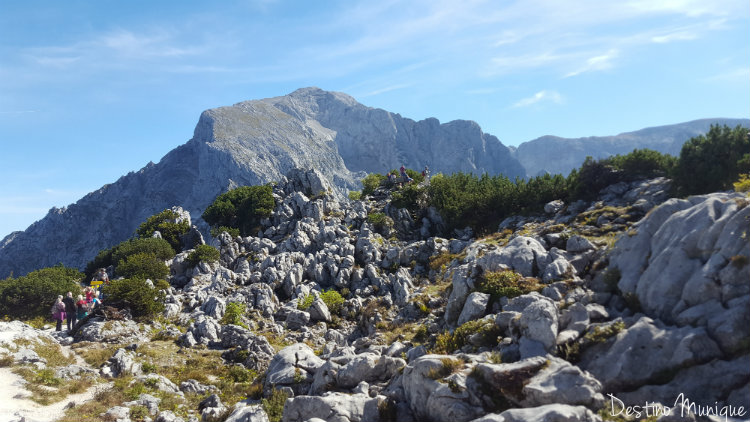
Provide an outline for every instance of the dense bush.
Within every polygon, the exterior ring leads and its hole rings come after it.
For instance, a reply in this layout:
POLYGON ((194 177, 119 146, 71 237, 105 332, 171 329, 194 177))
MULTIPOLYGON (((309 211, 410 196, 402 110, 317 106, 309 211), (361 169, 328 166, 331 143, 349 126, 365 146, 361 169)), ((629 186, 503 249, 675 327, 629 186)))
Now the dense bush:
POLYGON ((190 230, 190 224, 186 221, 175 222, 181 217, 178 213, 170 209, 165 210, 150 217, 140 225, 136 232, 137 236, 143 238, 152 238, 154 231, 159 231, 162 238, 168 242, 175 251, 182 251, 181 237, 190 230))
POLYGON ((121 243, 114 248, 112 252, 112 262, 116 263, 132 255, 140 253, 150 254, 163 261, 169 260, 175 256, 175 251, 166 240, 157 238, 134 238, 121 243))
POLYGON ((339 314, 342 308, 344 301, 343 297, 341 295, 338 291, 332 289, 323 292, 320 297, 326 305, 332 314, 339 314))
POLYGON ((210 231, 212 237, 218 237, 221 233, 226 232, 233 238, 240 236, 240 232, 239 229, 225 226, 221 226, 217 227, 212 227, 210 231))
POLYGON ((99 268, 105 268, 125 260, 130 256, 139 253, 145 253, 153 255, 161 261, 169 260, 175 256, 175 252, 171 245, 165 240, 160 238, 135 238, 124 241, 112 248, 100 251, 95 258, 86 265, 85 272, 85 280, 90 280, 99 268))
POLYGON ((678 194, 683 195, 702 194, 716 191, 732 189, 732 185, 741 173, 750 173, 750 140, 748 136, 748 129, 739 126, 733 129, 726 126, 712 125, 708 133, 691 139, 683 145, 674 173, 673 179, 678 194))
POLYGON ((220 259, 220 252, 214 246, 203 244, 198 246, 188 255, 187 260, 190 266, 195 266, 202 261, 207 263, 211 263, 216 262, 220 259))
POLYGON ((202 216, 206 222, 215 227, 224 226, 238 228, 242 236, 250 235, 258 228, 262 219, 271 215, 275 202, 270 184, 261 186, 247 186, 236 188, 218 196, 214 201, 205 211, 202 216))
POLYGON ((125 278, 112 281, 109 284, 102 286, 102 290, 106 297, 107 303, 116 306, 122 306, 129 307, 134 317, 146 318, 151 317, 163 312, 166 294, 165 290, 169 288, 169 284, 163 280, 159 280, 151 284, 143 278, 125 278))
POLYGON ((116 267, 116 275, 128 278, 139 278, 155 280, 164 279, 169 273, 169 269, 163 261, 151 253, 143 252, 139 252, 126 257, 119 261, 116 267))
POLYGON ((69 290, 75 295, 80 293, 81 288, 79 283, 84 275, 75 269, 59 266, 40 269, 23 276, 16 278, 10 277, 0 281, 0 314, 16 318, 27 319, 40 316, 47 317, 51 315, 50 309, 59 294, 65 296, 69 290))
POLYGON ((226 307, 225 313, 220 322, 224 325, 231 324, 241 326, 247 328, 246 324, 242 323, 242 317, 247 309, 243 303, 229 302, 226 307))
POLYGON ((371 173, 366 176, 362 181, 363 187, 361 194, 363 197, 371 194, 386 180, 386 176, 379 174, 375 173, 371 173))

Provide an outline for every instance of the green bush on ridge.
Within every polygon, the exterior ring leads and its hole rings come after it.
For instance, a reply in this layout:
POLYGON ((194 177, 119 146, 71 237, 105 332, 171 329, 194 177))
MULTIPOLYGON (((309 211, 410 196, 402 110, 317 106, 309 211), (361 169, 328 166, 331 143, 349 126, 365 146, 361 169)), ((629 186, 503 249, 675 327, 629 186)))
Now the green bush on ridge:
POLYGON ((182 251, 181 237, 190 230, 190 226, 187 221, 175 222, 180 216, 178 213, 170 209, 166 209, 150 217, 140 225, 136 232, 137 236, 141 238, 152 238, 154 231, 159 231, 163 239, 166 240, 175 251, 182 251))
POLYGON ((47 317, 51 315, 50 310, 58 295, 65 296, 69 290, 76 296, 81 290, 79 282, 84 275, 77 270, 61 265, 37 270, 17 278, 9 277, 0 281, 0 314, 15 318, 28 319, 36 317, 47 317))
POLYGON ((251 235, 259 226, 262 219, 270 216, 275 205, 272 188, 269 184, 260 186, 245 186, 234 189, 218 196, 211 205, 207 207, 202 216, 207 223, 214 227, 223 226, 237 228, 242 236, 251 235))

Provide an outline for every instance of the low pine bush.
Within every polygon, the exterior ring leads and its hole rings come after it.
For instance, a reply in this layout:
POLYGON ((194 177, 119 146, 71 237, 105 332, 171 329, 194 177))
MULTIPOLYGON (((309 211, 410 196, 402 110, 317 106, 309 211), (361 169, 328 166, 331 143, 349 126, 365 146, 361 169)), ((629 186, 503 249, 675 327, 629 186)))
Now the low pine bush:
POLYGON ((189 254, 187 258, 189 265, 193 267, 197 265, 201 262, 211 263, 219 261, 220 257, 220 252, 214 246, 203 244, 196 247, 194 251, 189 254))

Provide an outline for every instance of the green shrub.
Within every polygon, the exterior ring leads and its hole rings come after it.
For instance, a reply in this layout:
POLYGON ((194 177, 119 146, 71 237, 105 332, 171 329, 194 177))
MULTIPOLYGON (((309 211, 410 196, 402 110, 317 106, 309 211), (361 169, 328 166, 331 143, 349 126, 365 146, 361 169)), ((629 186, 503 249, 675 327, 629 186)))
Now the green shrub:
POLYGON ((246 328, 248 327, 242 322, 242 317, 245 313, 246 309, 245 305, 241 303, 229 302, 226 307, 225 313, 221 320, 221 324, 225 325, 230 324, 237 325, 246 328))
POLYGON ((398 208, 405 208, 413 212, 421 208, 425 208, 427 204, 427 189, 415 183, 411 183, 396 191, 392 195, 391 203, 398 208))
POLYGON ((220 257, 220 253, 219 250, 212 246, 203 244, 196 247, 194 251, 189 254, 186 259, 189 265, 193 267, 197 265, 201 262, 211 263, 219 261, 220 257))
POLYGON ((385 230, 393 227, 394 223, 392 219, 384 214, 379 212, 375 212, 368 215, 368 222, 374 226, 375 230, 381 232, 385 230))
POLYGON ((716 191, 732 189, 734 183, 742 173, 750 173, 750 140, 748 136, 748 129, 738 126, 732 129, 727 126, 712 125, 707 134, 692 138, 683 144, 675 170, 673 180, 678 194, 685 195, 702 194, 716 191))
POLYGON ((285 403, 289 396, 283 391, 274 388, 268 398, 264 398, 261 400, 261 404, 267 415, 270 422, 280 422, 282 417, 285 403))
POLYGON ((738 180, 735 182, 733 184, 735 192, 750 192, 750 175, 746 174, 740 174, 738 180))
POLYGON ((221 233, 226 232, 233 238, 240 236, 240 232, 239 229, 225 226, 221 226, 219 227, 215 227, 211 228, 210 232, 212 237, 218 237, 221 233))
POLYGON ((116 264, 130 256, 139 253, 145 253, 150 254, 162 261, 172 259, 175 255, 175 251, 169 243, 165 239, 155 238, 135 238, 123 242, 114 247, 111 256, 112 260, 111 264, 116 264))
POLYGON ((362 181, 363 188, 361 194, 363 197, 372 194, 382 183, 386 181, 386 176, 375 173, 371 173, 366 176, 362 181))
POLYGON ((495 324, 494 320, 484 319, 480 319, 467 322, 455 329, 453 333, 447 332, 438 335, 434 346, 431 353, 438 353, 447 354, 459 349, 468 344, 469 338, 475 335, 479 335, 478 342, 481 346, 488 347, 496 345, 498 336, 501 335, 499 327, 495 324))
POLYGON ((169 288, 169 284, 163 280, 159 280, 154 283, 153 287, 143 278, 131 278, 129 279, 121 279, 112 281, 102 287, 102 291, 106 295, 107 303, 117 306, 126 306, 130 308, 134 317, 141 317, 145 318, 152 317, 164 311, 164 302, 166 295, 165 290, 169 288))
POLYGON ((477 291, 491 295, 491 300, 496 300, 502 297, 512 298, 535 291, 539 291, 542 287, 535 278, 525 278, 521 275, 511 270, 505 270, 496 272, 487 272, 483 273, 479 280, 477 287, 477 291))
POLYGON ((139 278, 155 280, 165 278, 169 273, 169 269, 164 262, 151 253, 141 252, 128 256, 124 259, 119 261, 116 267, 116 275, 129 278, 139 278))
POLYGON ((162 238, 168 242, 175 251, 179 251, 182 249, 181 236, 190 231, 190 224, 186 221, 175 222, 181 217, 178 213, 170 209, 165 210, 150 217, 140 225, 136 232, 137 236, 141 238, 151 238, 155 231, 159 231, 162 238))
POLYGON ((360 191, 350 191, 348 194, 348 198, 351 200, 355 201, 357 200, 361 200, 362 196, 362 192, 360 191))
POLYGON ((54 267, 45 268, 31 272, 24 276, 16 278, 10 277, 0 281, 0 314, 20 319, 29 319, 40 316, 46 318, 51 315, 50 310, 58 295, 65 296, 68 291, 78 294, 81 288, 79 283, 84 274, 74 269, 59 265, 54 267))
POLYGON ((315 296, 311 294, 306 294, 306 295, 302 297, 297 306, 299 310, 305 310, 309 308, 313 303, 315 299, 315 296))
POLYGON ((340 314, 344 301, 344 299, 338 291, 332 289, 323 292, 320 297, 326 305, 332 314, 340 314))
POLYGON ((275 206, 272 188, 269 184, 261 186, 245 186, 234 189, 218 196, 211 205, 207 207, 202 216, 207 223, 216 227, 224 226, 238 228, 242 237, 252 234, 258 228, 262 219, 270 216, 275 206))

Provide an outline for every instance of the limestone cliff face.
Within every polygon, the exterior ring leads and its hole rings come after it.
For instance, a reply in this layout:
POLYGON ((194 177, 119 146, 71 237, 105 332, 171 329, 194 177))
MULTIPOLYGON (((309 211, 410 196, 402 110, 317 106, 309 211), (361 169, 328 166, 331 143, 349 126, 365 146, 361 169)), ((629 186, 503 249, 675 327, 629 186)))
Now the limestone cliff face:
POLYGON ((82 267, 100 251, 132 236, 140 223, 157 212, 178 204, 198 217, 217 195, 233 187, 278 181, 293 168, 315 168, 332 181, 337 195, 342 196, 348 189, 359 189, 359 180, 365 175, 360 171, 381 172, 404 165, 418 169, 428 164, 434 172, 504 173, 511 177, 523 174, 522 167, 496 138, 483 133, 476 123, 463 121, 440 124, 434 119, 416 122, 386 111, 363 106, 347 95, 307 87, 282 97, 244 102, 203 112, 191 140, 168 153, 156 164, 151 163, 136 172, 132 172, 88 195, 68 207, 51 209, 47 216, 31 225, 27 230, 10 234, 0 242, 0 277, 25 274, 32 270, 60 263, 74 267, 82 267))
POLYGON ((545 173, 568 175, 572 169, 579 167, 588 155, 598 159, 618 154, 626 154, 635 149, 647 148, 675 156, 679 156, 682 145, 691 138, 708 132, 712 124, 727 125, 731 127, 741 125, 746 127, 750 126, 750 120, 746 119, 703 119, 672 125, 654 127, 612 136, 576 138, 564 138, 553 136, 545 136, 523 143, 514 151, 514 155, 521 163, 530 177, 545 173))

